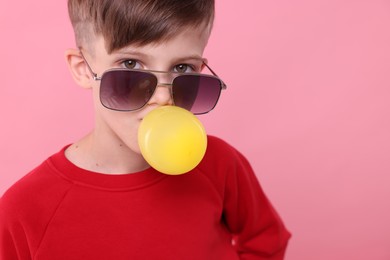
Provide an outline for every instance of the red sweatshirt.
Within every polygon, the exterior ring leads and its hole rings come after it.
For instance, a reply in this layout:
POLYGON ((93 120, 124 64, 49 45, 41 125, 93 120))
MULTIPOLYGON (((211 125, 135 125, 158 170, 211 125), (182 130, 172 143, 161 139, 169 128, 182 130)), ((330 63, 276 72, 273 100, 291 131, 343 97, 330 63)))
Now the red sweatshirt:
POLYGON ((164 175, 151 168, 141 172, 122 175, 107 175, 91 172, 77 167, 67 160, 64 154, 65 148, 48 159, 10 188, 0 200, 0 260, 27 259, 41 260, 102 259, 112 260, 129 259, 210 260, 257 259, 282 259, 290 236, 281 221, 264 194, 247 160, 233 148, 216 137, 209 137, 208 147, 205 157, 199 166, 192 171, 183 175, 175 176, 164 175))

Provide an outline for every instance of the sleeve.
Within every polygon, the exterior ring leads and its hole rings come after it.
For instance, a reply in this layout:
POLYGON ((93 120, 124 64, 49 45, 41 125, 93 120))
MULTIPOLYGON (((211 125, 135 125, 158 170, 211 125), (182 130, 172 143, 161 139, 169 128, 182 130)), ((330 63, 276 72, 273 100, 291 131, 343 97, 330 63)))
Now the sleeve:
POLYGON ((281 219, 273 207, 263 191, 253 170, 247 159, 239 152, 228 144, 221 142, 216 151, 222 159, 218 160, 218 171, 223 171, 224 175, 218 174, 224 178, 223 199, 224 200, 223 211, 223 219, 233 238, 232 242, 241 260, 283 260, 288 242, 291 235, 284 225, 281 219))
POLYGON ((30 252, 23 226, 18 220, 17 211, 14 211, 17 205, 11 205, 14 203, 10 203, 3 198, 1 198, 0 201, 0 259, 5 260, 30 260, 31 258, 30 252))

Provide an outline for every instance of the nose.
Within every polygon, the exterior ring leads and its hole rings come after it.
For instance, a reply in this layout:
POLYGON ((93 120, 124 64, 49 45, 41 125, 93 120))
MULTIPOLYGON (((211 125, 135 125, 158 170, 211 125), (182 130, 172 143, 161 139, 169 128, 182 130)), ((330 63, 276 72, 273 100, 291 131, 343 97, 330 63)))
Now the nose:
POLYGON ((173 77, 174 76, 169 73, 155 73, 158 82, 155 90, 152 97, 151 98, 148 103, 149 105, 154 104, 160 106, 168 105, 172 105, 174 104, 173 100, 172 89, 172 85, 167 82, 171 82, 173 81, 173 77))
POLYGON ((156 88, 156 89, 148 103, 149 105, 154 104, 156 104, 160 106, 169 105, 173 105, 172 90, 171 84, 161 83, 159 83, 156 88))

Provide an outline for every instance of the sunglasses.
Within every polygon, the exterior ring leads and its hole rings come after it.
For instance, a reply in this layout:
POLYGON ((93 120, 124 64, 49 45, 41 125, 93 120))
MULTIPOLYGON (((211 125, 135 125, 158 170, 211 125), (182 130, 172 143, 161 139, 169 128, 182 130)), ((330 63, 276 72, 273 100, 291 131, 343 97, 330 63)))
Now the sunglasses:
POLYGON ((227 88, 226 84, 222 81, 208 65, 203 62, 213 75, 202 74, 198 73, 183 73, 134 69, 110 69, 105 71, 100 78, 93 71, 81 51, 79 51, 93 77, 93 79, 100 82, 100 100, 102 105, 109 109, 119 111, 134 111, 143 108, 149 101, 152 97, 158 86, 166 86, 170 87, 170 92, 174 105, 185 109, 197 115, 210 112, 216 106, 222 90, 227 88), (160 73, 169 74, 174 75, 172 83, 159 83, 156 74, 160 73))

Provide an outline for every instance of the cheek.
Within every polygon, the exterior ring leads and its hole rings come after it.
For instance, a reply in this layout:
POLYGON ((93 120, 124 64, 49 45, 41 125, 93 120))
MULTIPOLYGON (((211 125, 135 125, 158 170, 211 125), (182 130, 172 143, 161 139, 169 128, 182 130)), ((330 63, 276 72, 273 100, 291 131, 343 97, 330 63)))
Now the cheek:
POLYGON ((130 113, 114 111, 109 110, 103 107, 101 109, 106 111, 102 111, 104 114, 105 121, 108 127, 112 132, 118 140, 119 142, 128 147, 132 150, 139 152, 138 139, 138 131, 140 123, 136 116, 130 113))
POLYGON ((93 87, 92 92, 92 96, 95 109, 95 110, 99 110, 104 107, 101 105, 99 91, 99 87, 97 86, 95 87, 93 87))

